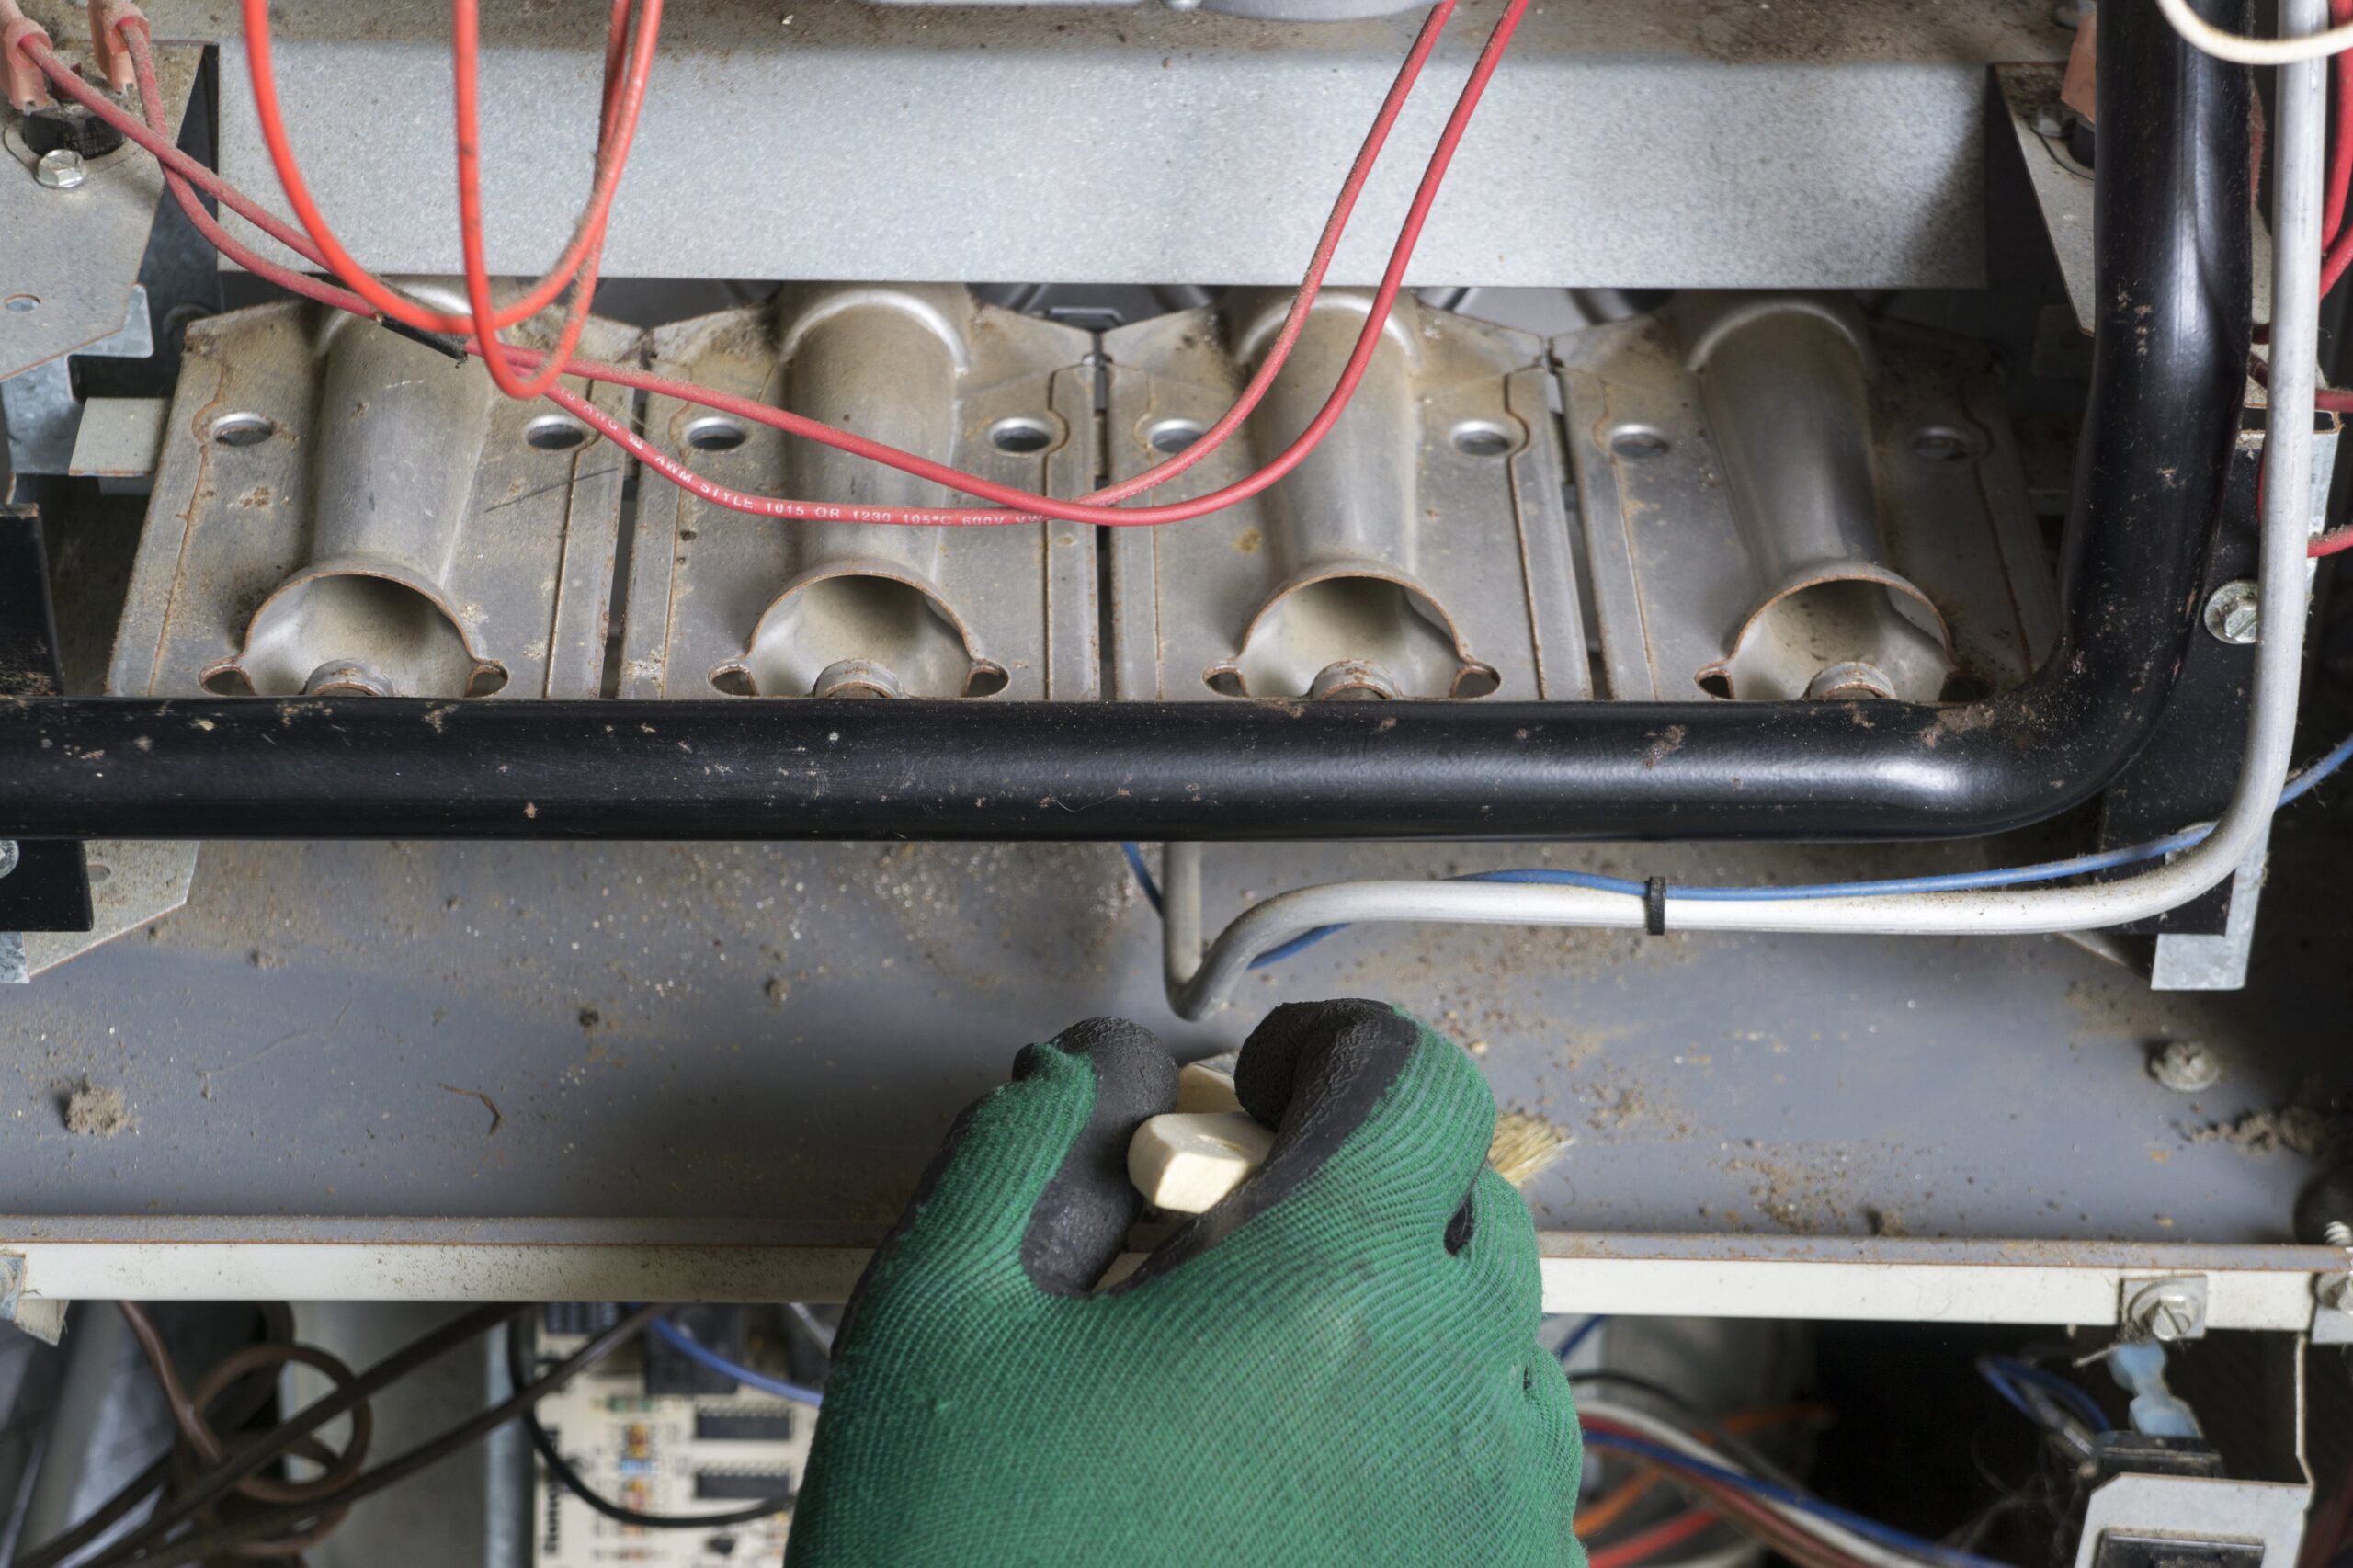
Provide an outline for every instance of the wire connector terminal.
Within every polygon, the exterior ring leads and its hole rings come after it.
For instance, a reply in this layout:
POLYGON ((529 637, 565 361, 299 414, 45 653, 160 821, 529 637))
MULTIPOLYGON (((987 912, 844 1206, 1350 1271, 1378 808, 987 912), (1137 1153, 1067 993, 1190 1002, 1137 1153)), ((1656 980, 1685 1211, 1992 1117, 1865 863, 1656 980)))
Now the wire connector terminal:
POLYGON ((0 0, 0 57, 5 57, 6 85, 9 105, 23 114, 51 105, 52 100, 43 74, 28 51, 35 41, 43 49, 53 49, 52 39, 44 28, 25 17, 15 0, 0 0))

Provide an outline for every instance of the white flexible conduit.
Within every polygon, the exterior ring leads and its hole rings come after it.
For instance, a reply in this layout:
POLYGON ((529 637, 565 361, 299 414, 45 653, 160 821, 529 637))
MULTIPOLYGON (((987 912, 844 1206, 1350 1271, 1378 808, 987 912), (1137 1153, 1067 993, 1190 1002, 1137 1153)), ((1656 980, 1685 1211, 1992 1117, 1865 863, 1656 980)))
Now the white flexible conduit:
MULTIPOLYGON (((2259 583, 2262 619, 2243 770, 2233 800, 2211 836, 2172 860, 2133 878, 2082 886, 1729 902, 1665 898, 1666 929, 1891 935, 2023 935, 2108 927, 2155 915, 2203 893, 2233 874, 2265 832, 2290 769, 2310 578, 2306 551, 2310 537, 2326 65, 2313 60, 2283 66, 2279 95, 2274 311, 2259 583)), ((1563 886, 1422 881, 1374 881, 1314 886, 1279 894, 1249 908, 1201 952, 1199 845, 1165 846, 1165 978, 1174 1011, 1196 1019, 1229 995, 1257 956, 1317 927, 1374 921, 1644 928, 1644 900, 1631 895, 1563 886)), ((2282 0, 2282 35, 2311 34, 2325 20, 2325 0, 2282 0)))

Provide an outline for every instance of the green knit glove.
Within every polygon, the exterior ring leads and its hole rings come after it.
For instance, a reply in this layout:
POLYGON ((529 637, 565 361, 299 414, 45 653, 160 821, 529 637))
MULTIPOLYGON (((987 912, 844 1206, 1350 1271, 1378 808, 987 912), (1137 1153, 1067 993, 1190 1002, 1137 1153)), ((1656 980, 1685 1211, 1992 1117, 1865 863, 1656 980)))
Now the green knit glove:
POLYGON ((1540 1292, 1533 1222, 1517 1193, 1483 1165, 1495 1113, 1484 1079, 1461 1050, 1408 1017, 1375 1002, 1346 1001, 1279 1007, 1249 1038, 1236 1073, 1242 1105, 1278 1133, 1267 1164, 1219 1206, 1184 1223, 1129 1279, 1090 1294, 1139 1210, 1124 1155, 1133 1128, 1174 1105, 1175 1063, 1149 1032, 1123 1020, 1093 1020, 1019 1054, 1012 1081, 966 1109, 852 1296, 790 1539, 790 1568, 1008 1564, 1167 1565, 1584 1566, 1571 1528, 1582 1449, 1563 1370, 1537 1342, 1540 1292))

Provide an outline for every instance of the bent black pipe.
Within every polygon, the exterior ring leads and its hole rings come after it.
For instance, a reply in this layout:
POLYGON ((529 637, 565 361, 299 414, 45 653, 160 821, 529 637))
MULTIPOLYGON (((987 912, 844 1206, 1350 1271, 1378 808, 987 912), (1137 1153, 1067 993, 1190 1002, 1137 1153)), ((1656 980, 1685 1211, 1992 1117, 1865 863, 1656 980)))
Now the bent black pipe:
POLYGON ((0 837, 932 838, 1716 837, 1881 839, 1963 836, 2020 826, 2084 801, 2131 759, 2154 728, 2191 627, 2206 543, 2220 510, 2249 351, 2249 76, 2182 45, 2153 5, 2113 6, 2100 31, 2101 157, 2096 200, 2100 320, 2061 577, 2068 620, 2059 652, 2025 688, 1974 705, 1654 703, 1071 704, 886 701, 500 702, 25 699, 0 706, 0 837))

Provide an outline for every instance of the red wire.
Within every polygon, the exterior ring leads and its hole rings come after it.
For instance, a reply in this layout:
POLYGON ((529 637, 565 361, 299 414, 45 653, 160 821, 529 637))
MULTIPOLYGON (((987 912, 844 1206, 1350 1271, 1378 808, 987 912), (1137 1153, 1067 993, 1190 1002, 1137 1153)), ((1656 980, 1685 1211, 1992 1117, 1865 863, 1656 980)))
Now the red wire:
POLYGON ((1721 1520, 1708 1508, 1694 1508, 1609 1545, 1587 1549, 1587 1568, 1631 1568, 1716 1526, 1721 1520))
MULTIPOLYGON (((2348 190, 2353 190, 2353 54, 2340 53, 2334 60, 2336 85, 2335 141, 2331 152, 2322 237, 2325 247, 2336 240, 2344 224, 2348 190)), ((2330 0, 2331 25, 2336 27, 2353 23, 2353 0, 2330 0)))
MULTIPOLYGON (((699 389, 682 389, 687 401, 837 447, 986 499, 1000 500, 1021 510, 960 508, 880 508, 771 497, 738 491, 701 477, 562 388, 550 389, 548 397, 698 497, 732 510, 783 518, 892 525, 995 526, 1027 522, 1039 516, 1107 527, 1157 526, 1205 515, 1263 492, 1298 466, 1336 422, 1370 363, 1422 227, 1468 121, 1526 9, 1527 0, 1510 0, 1490 37, 1433 152, 1354 350, 1329 398, 1289 449, 1257 472, 1221 489, 1183 503, 1129 508, 1096 505, 1092 496, 1068 502, 1042 498, 972 476, 769 406, 699 389)), ((682 387, 628 369, 575 360, 571 368, 597 379, 677 396, 682 387)))
MULTIPOLYGON (((1081 522, 1148 526, 1202 515, 1267 488, 1296 466, 1332 426, 1368 366, 1415 241, 1461 135, 1524 11, 1526 0, 1513 0, 1496 24, 1433 153, 1349 367, 1322 412, 1288 451, 1259 473, 1217 493, 1173 506, 1118 510, 1087 503, 1127 496, 1173 477, 1213 445, 1207 437, 1170 460, 1074 503, 1055 501, 981 479, 790 414, 621 367, 579 359, 564 366, 566 370, 689 401, 819 440, 1022 510, 985 511, 968 508, 853 508, 749 495, 712 484, 660 454, 619 423, 554 386, 549 398, 709 501, 764 515, 893 523, 1002 524, 1046 515, 1081 522)), ((1242 421, 1279 365, 1278 356, 1296 335, 1365 175, 1454 3, 1442 0, 1430 16, 1349 177, 1283 334, 1244 397, 1220 424, 1229 431, 1242 421)), ((48 51, 28 51, 60 87, 121 130, 167 165, 251 219, 258 206, 86 87, 48 51)), ((198 226, 233 258, 281 286, 342 309, 365 311, 369 301, 258 262, 213 225, 199 221, 198 226)), ((544 367, 549 357, 516 348, 513 358, 544 367)))
MULTIPOLYGON (((471 316, 435 310, 401 296, 362 267, 339 241, 312 197, 294 155, 277 90, 267 0, 243 0, 242 12, 258 126, 294 215, 314 244, 324 265, 380 313, 423 331, 463 334, 474 325, 471 316)), ((492 313, 494 327, 514 325, 540 312, 575 280, 599 242, 637 128, 638 114, 655 51, 649 32, 647 48, 636 54, 628 81, 617 101, 608 82, 607 106, 616 109, 608 137, 602 139, 590 199, 562 257, 549 273, 511 305, 492 313)), ((461 18, 471 0, 452 0, 461 18)), ((607 56, 609 66, 616 50, 608 35, 607 56)), ((658 16, 659 5, 646 1, 658 16)))
MULTIPOLYGON (((1676 1483, 1705 1501, 1705 1506, 1749 1533, 1772 1544, 1785 1556, 1810 1568, 1863 1568, 1859 1560, 1790 1523, 1756 1497, 1731 1484, 1685 1470, 1668 1461, 1658 1461, 1676 1483)), ((1580 1415, 1580 1425, 1587 1431, 1635 1437, 1647 1436, 1604 1416, 1580 1415)))
MULTIPOLYGON (((1077 521, 1101 520, 1065 511, 1067 507, 1120 500, 1163 484, 1208 457, 1245 421, 1272 384, 1299 335, 1359 195, 1416 80, 1453 10, 1456 0, 1441 0, 1427 17, 1347 176, 1292 309, 1258 370, 1233 406, 1202 436, 1179 453, 1129 480, 1081 498, 1077 503, 1061 502, 959 471, 816 422, 788 415, 779 420, 774 410, 749 404, 732 413, 912 472, 949 487, 1021 509, 1014 515, 978 517, 967 509, 903 509, 897 514, 870 520, 902 523, 1009 523, 1044 515, 1077 521)), ((579 372, 715 406, 691 384, 604 374, 616 369, 584 360, 577 365, 579 372)), ((1416 235, 1439 177, 1468 117, 1460 104, 1409 223, 1416 235)), ((1467 101, 1474 105, 1493 70, 1493 60, 1484 60, 1465 92, 1467 101)), ((1361 345, 1367 365, 1385 312, 1370 317, 1361 345)), ((712 486, 704 497, 726 506, 742 494, 712 486)), ((473 52, 469 40, 461 39, 457 54, 462 65, 473 52)), ((362 277, 343 273, 344 280, 367 297, 362 277)), ((1344 381, 1349 395, 1364 372, 1360 365, 1344 381)), ((299 168, 290 169, 290 200, 301 187, 299 168)), ((1303 458, 1328 429, 1328 423, 1296 456, 1303 458)), ((531 387, 542 391, 557 372, 543 372, 531 387)), ((1518 19, 1515 14, 1497 30, 1506 37, 1518 19)), ((479 221, 469 226, 468 243, 479 240, 479 221)), ((779 516, 821 515, 745 507, 779 516)), ((494 369, 517 361, 509 354, 494 369)), ((324 246, 332 239, 313 233, 324 246)), ((289 175, 290 165, 281 165, 281 176, 289 175)), ((508 392, 518 389, 502 380, 508 392)))
POLYGON ((613 0, 608 40, 608 72, 598 143, 599 194, 584 221, 593 231, 572 290, 572 299, 554 348, 537 377, 518 378, 500 341, 486 261, 480 167, 479 100, 479 18, 476 0, 454 0, 453 64, 459 192, 464 276, 475 338, 494 382, 508 395, 521 400, 540 395, 560 378, 584 331, 600 267, 611 199, 628 147, 613 145, 615 125, 625 122, 632 134, 641 110, 664 0, 613 0), (625 74, 616 74, 616 46, 626 33, 631 63, 625 74), (608 168, 614 176, 610 187, 602 180, 608 168), (637 26, 628 27, 634 10, 637 26))
MULTIPOLYGON (((1356 203, 1455 4, 1442 0, 1429 15, 1380 109, 1335 204, 1291 310, 1253 379, 1234 405, 1189 447, 1136 476, 1081 498, 1092 502, 1118 501, 1166 483, 1208 456, 1246 418, 1271 386, 1302 328, 1356 203)), ((165 162, 321 267, 327 265, 307 237, 290 232, 267 211, 90 90, 52 57, 38 62, 62 88, 165 162)), ((732 411, 756 421, 777 423, 790 432, 834 444, 934 479, 952 488, 978 483, 992 498, 1023 508, 1049 503, 1047 498, 990 482, 811 421, 778 416, 774 410, 748 403, 732 411)), ((632 369, 574 360, 579 372, 710 405, 714 399, 690 384, 654 379, 632 369)), ((290 280, 283 271, 250 262, 250 253, 233 246, 223 253, 290 290, 347 309, 374 313, 352 294, 327 295, 290 280)), ((1473 101, 1484 83, 1482 75, 1465 87, 1473 101)), ((206 236, 222 245, 217 228, 206 236)))

